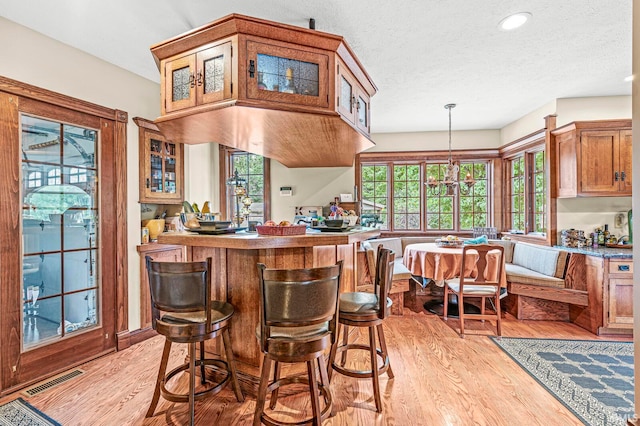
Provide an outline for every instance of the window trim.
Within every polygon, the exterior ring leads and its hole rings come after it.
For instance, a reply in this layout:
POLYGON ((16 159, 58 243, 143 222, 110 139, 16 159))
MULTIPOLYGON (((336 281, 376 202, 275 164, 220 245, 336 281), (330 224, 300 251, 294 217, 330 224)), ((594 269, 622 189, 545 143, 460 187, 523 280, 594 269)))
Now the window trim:
MULTIPOLYGON (((220 173, 219 180, 219 198, 220 212, 222 216, 222 220, 232 220, 226 217, 227 213, 227 195, 226 181, 229 176, 231 176, 232 160, 231 158, 233 153, 248 153, 248 152, 223 145, 219 145, 219 169, 220 173)), ((265 220, 271 217, 271 185, 270 180, 271 176, 270 165, 270 159, 264 156, 264 191, 263 212, 265 220)))
POLYGON ((504 171, 502 185, 503 189, 502 198, 502 219, 503 227, 499 232, 505 233, 511 223, 511 209, 509 185, 511 177, 509 163, 517 157, 524 156, 525 184, 525 227, 524 234, 512 234, 518 239, 538 241, 543 240, 549 243, 551 238, 552 228, 552 212, 550 178, 551 167, 550 160, 551 155, 547 137, 548 129, 542 129, 528 135, 505 146, 500 150, 504 171), (546 229, 546 235, 532 230, 533 208, 532 209, 533 195, 531 179, 533 167, 533 155, 540 151, 545 151, 544 168, 546 195, 546 211, 545 215, 546 229))
MULTIPOLYGON (((449 150, 440 150, 438 151, 417 151, 413 152, 397 151, 361 153, 356 156, 355 166, 355 182, 362 189, 362 182, 361 169, 362 165, 387 165, 392 175, 394 165, 411 164, 442 163, 448 162, 449 150)), ((487 161, 488 171, 488 181, 490 185, 500 180, 496 176, 496 166, 499 166, 500 160, 499 149, 479 149, 477 150, 457 150, 451 152, 452 161, 458 164, 463 163, 487 161)), ((402 234, 413 235, 418 233, 422 235, 440 235, 444 232, 451 234, 470 234, 470 231, 459 229, 459 199, 454 207, 454 214, 455 230, 451 231, 437 230, 426 230, 426 217, 424 211, 421 207, 421 230, 402 229, 397 231, 393 229, 393 217, 394 211, 392 203, 387 210, 389 228, 382 230, 384 235, 389 234, 398 235, 402 234)), ((498 197, 489 192, 488 197, 487 215, 489 225, 496 222, 496 204, 498 197)), ((421 206, 425 201, 426 189, 421 194, 421 206)), ((421 171, 421 179, 425 182, 424 167, 421 171)), ((390 186, 388 197, 392 198, 392 186, 390 186)), ((388 183, 392 184, 392 180, 388 183)))

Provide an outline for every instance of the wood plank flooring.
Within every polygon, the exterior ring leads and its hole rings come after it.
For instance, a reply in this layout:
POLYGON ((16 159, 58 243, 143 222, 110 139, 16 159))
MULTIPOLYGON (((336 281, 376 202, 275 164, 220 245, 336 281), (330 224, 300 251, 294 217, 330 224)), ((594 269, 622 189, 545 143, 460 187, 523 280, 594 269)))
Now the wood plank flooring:
MULTIPOLYGON (((583 424, 494 344, 488 337, 496 330, 491 322, 469 321, 464 324, 469 334, 462 340, 453 328, 458 326, 458 321, 450 318, 447 322, 421 308, 422 298, 408 299, 403 317, 394 316, 385 321, 385 332, 395 378, 391 381, 384 375, 381 379, 384 408, 383 413, 376 413, 370 380, 359 380, 334 374, 331 385, 335 404, 335 415, 326 421, 325 425, 542 425, 578 425, 583 424)), ((187 423, 188 404, 175 404, 161 399, 154 417, 147 420, 144 416, 150 402, 164 339, 158 336, 133 346, 126 350, 81 365, 86 374, 30 398, 17 393, 1 398, 1 403, 22 396, 30 403, 64 425, 182 425, 187 423)), ((227 388, 218 395, 196 404, 196 425, 248 425, 252 423, 255 400, 249 397, 242 404, 236 401, 231 388, 227 388)), ((599 337, 567 322, 519 321, 508 315, 503 321, 503 336, 581 339, 632 340, 618 337, 599 337)), ((279 398, 274 415, 290 421, 307 415, 310 411, 308 394, 279 398)), ((172 350, 171 364, 176 365, 185 360, 186 348, 178 346, 172 350)), ((364 354, 348 362, 366 365, 364 354)))

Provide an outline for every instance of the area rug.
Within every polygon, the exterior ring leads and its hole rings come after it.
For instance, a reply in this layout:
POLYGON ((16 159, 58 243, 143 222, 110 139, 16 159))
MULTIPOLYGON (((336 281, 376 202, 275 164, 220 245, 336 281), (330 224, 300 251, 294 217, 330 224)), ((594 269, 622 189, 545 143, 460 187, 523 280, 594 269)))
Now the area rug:
POLYGON ((625 425, 628 418, 632 418, 634 414, 634 364, 633 344, 629 342, 591 341, 579 341, 548 339, 505 338, 499 339, 494 337, 491 339, 534 378, 587 425, 625 425))
POLYGON ((0 405, 0 426, 61 426, 61 424, 52 419, 32 406, 21 398, 17 399, 2 405, 0 405))

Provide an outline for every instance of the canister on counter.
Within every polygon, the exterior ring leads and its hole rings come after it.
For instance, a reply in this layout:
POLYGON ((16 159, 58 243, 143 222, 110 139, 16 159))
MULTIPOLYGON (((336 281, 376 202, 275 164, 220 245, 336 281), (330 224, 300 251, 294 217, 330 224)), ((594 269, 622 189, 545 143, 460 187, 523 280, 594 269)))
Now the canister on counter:
POLYGON ((142 227, 141 230, 141 240, 142 244, 148 244, 150 241, 150 237, 149 228, 147 227, 142 227))

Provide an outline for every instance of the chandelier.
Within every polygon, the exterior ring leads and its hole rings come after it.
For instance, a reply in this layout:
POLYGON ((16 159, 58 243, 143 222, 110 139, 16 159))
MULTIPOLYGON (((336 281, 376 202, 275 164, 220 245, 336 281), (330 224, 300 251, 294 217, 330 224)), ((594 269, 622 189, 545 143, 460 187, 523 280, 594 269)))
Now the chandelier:
POLYGON ((458 187, 462 194, 467 195, 471 192, 471 188, 475 183, 475 181, 469 172, 461 183, 459 180, 459 166, 453 163, 452 159, 451 140, 452 129, 451 128, 451 109, 457 106, 454 104, 448 104, 444 106, 449 112, 449 141, 448 160, 443 179, 439 181, 434 176, 429 176, 426 183, 429 189, 430 195, 447 196, 453 196, 458 187))

